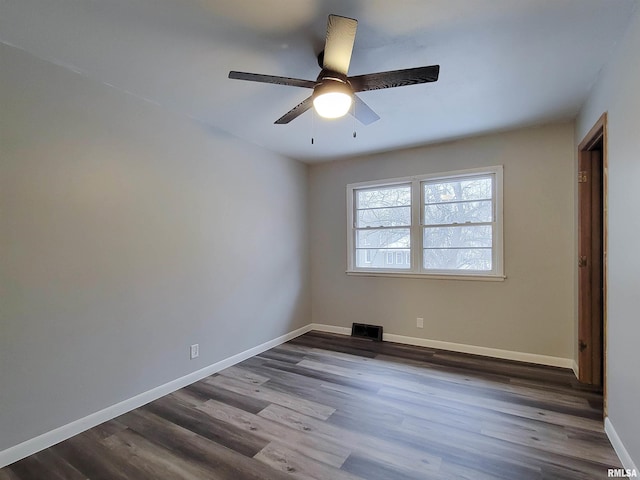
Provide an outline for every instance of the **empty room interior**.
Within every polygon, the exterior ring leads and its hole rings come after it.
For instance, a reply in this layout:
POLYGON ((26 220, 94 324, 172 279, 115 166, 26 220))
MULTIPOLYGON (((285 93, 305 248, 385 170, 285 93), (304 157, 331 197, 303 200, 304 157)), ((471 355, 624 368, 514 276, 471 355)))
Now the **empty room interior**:
POLYGON ((591 479, 640 476, 640 371, 638 366, 640 269, 640 187, 640 0, 371 0, 241 0, 0 0, 0 480, 51 479, 366 479, 591 479))

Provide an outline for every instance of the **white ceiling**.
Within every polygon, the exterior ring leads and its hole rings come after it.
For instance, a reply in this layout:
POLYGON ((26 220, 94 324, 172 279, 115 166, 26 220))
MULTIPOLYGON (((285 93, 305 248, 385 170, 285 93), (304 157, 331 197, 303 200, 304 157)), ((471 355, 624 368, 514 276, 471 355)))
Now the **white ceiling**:
POLYGON ((235 0, 0 0, 0 41, 198 121, 207 126, 287 156, 311 162, 428 143, 509 128, 573 118, 624 31, 638 0, 235 0), (308 89, 227 79, 230 69, 314 80, 319 72, 316 57, 324 42, 327 17, 331 13, 357 18, 359 23, 349 75, 353 75, 435 64, 441 65, 439 82, 360 93, 362 97, 382 118, 370 126, 357 125, 350 116, 327 122, 308 112, 287 125, 273 125, 274 121, 310 94, 308 89))

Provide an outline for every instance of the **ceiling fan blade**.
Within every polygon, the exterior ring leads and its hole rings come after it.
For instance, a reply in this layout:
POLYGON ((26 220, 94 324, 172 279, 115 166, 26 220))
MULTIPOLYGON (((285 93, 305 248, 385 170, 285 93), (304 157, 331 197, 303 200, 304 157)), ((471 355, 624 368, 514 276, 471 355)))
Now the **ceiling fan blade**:
POLYGON ((299 104, 273 123, 278 124, 287 124, 311 108, 313 104, 311 95, 299 104))
POLYGON ((434 82, 438 80, 440 65, 429 66, 383 72, 350 77, 349 80, 354 91, 357 92, 397 87, 403 86, 430 82, 434 82))
POLYGON ((286 77, 250 73, 234 71, 229 71, 229 78, 234 79, 258 82, 263 83, 267 83, 308 88, 313 88, 316 86, 316 82, 308 80, 286 77))
POLYGON ((332 71, 342 74, 346 76, 348 72, 350 62, 357 28, 357 20, 345 17, 334 15, 329 15, 327 27, 327 32, 324 51, 323 68, 332 71))
POLYGON ((380 118, 361 98, 354 94, 353 96, 355 104, 352 110, 352 115, 364 125, 368 125, 380 119, 380 118))

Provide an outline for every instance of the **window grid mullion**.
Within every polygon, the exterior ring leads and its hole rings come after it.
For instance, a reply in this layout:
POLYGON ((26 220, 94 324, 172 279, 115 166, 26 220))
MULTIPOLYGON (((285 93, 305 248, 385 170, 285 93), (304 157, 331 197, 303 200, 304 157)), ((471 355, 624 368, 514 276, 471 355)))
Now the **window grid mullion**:
MULTIPOLYGON (((391 250, 395 251, 398 250, 398 251, 402 250, 402 251, 411 249, 409 248, 411 247, 382 247, 370 246, 367 246, 363 247, 355 247, 355 250, 391 250)), ((491 248, 489 247, 482 247, 485 248, 491 248)))
POLYGON ((395 205, 393 206, 375 207, 357 208, 356 206, 355 211, 358 212, 368 210, 392 209, 407 208, 411 206, 412 205, 395 205))
POLYGON ((395 229, 408 229, 412 226, 409 224, 404 224, 406 225, 390 226, 385 226, 365 227, 361 227, 353 226, 354 230, 359 231, 369 231, 395 229))
POLYGON ((427 205, 431 206, 432 205, 445 205, 465 203, 470 203, 483 202, 492 201, 492 198, 479 198, 481 199, 463 200, 455 200, 436 202, 429 202, 423 201, 423 205, 427 206, 427 205))
POLYGON ((489 250, 493 248, 494 247, 486 247, 478 246, 468 247, 466 246, 462 247, 458 247, 451 246, 447 247, 423 247, 423 250, 489 250))
POLYGON ((440 224, 422 224, 421 227, 426 228, 445 228, 453 227, 476 226, 491 226, 495 224, 495 222, 473 222, 469 221, 469 222, 460 223, 440 224))
POLYGON ((411 217, 412 221, 411 234, 411 271, 419 274, 422 270, 422 247, 421 208, 420 206, 422 202, 421 191, 421 182, 416 180, 412 182, 412 189, 411 194, 412 202, 411 217))

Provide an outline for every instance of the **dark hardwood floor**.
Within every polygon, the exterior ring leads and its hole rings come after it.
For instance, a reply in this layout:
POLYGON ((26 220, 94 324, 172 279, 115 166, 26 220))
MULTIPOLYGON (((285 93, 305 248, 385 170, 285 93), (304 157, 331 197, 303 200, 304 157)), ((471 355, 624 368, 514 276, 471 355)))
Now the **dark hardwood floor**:
POLYGON ((313 331, 0 470, 0 480, 151 479, 276 479, 379 480, 407 479, 532 480, 605 479, 608 469, 621 466, 603 430, 601 394, 579 384, 569 370, 546 367, 389 343, 379 343, 313 331))

